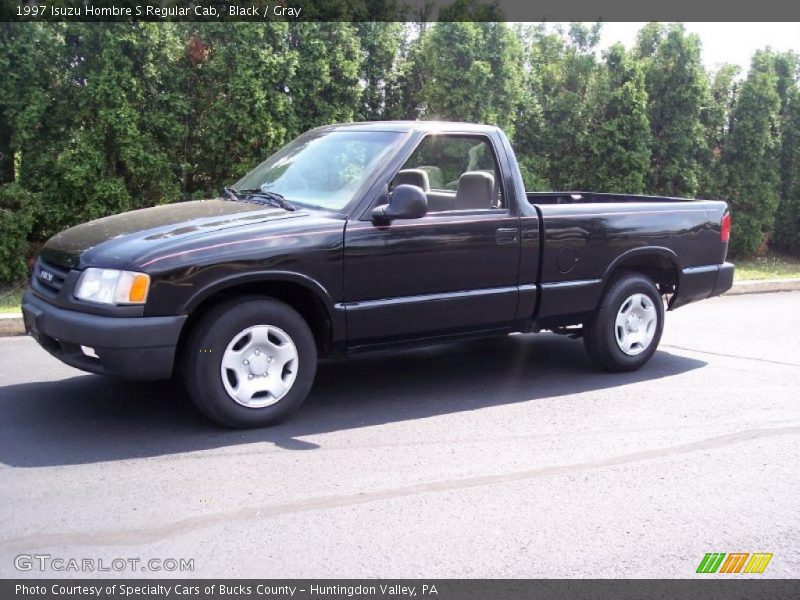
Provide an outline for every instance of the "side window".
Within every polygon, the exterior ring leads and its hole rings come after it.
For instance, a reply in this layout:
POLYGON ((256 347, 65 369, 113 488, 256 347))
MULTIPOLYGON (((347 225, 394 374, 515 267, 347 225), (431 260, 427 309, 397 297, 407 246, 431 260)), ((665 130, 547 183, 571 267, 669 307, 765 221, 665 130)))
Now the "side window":
POLYGON ((418 185, 426 192, 430 212, 502 208, 504 206, 500 182, 500 172, 491 145, 485 138, 477 136, 430 135, 423 140, 393 180, 391 187, 402 184, 418 185))

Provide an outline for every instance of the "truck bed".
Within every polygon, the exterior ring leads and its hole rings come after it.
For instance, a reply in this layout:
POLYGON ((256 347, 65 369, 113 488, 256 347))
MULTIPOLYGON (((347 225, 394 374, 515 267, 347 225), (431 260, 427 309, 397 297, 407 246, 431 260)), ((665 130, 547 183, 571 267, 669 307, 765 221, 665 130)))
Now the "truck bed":
POLYGON ((581 322, 596 309, 609 273, 617 269, 626 268, 650 274, 655 280, 655 272, 672 273, 661 287, 672 294, 671 308, 706 297, 717 286, 718 266, 725 261, 726 244, 720 243, 720 222, 728 207, 723 201, 576 191, 560 192, 526 192, 527 201, 537 210, 541 240, 539 266, 529 268, 530 278, 536 271, 541 292, 536 318, 543 324, 581 322))
POLYGON ((667 197, 648 195, 626 194, 574 191, 532 192, 525 192, 529 203, 534 204, 581 204, 640 203, 697 202, 698 200, 689 198, 667 197))

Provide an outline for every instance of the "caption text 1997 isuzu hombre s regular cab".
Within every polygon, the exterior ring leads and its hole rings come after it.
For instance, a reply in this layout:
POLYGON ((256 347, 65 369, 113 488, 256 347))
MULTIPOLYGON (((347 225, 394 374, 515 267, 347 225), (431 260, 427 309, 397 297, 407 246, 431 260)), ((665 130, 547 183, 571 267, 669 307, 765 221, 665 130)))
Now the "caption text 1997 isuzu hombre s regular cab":
POLYGON ((492 126, 433 122, 375 122, 324 126, 301 135, 215 199, 159 206, 100 219, 60 232, 43 247, 22 305, 27 331, 61 361, 87 371, 137 379, 164 379, 180 372, 194 402, 210 419, 234 427, 262 426, 278 421, 301 404, 312 387, 318 358, 407 344, 432 343, 468 337, 544 330, 582 335, 589 355, 599 366, 612 371, 636 370, 652 358, 661 337, 665 310, 723 293, 732 285, 734 266, 725 262, 731 220, 725 202, 582 192, 526 193, 512 148, 502 130, 492 126))

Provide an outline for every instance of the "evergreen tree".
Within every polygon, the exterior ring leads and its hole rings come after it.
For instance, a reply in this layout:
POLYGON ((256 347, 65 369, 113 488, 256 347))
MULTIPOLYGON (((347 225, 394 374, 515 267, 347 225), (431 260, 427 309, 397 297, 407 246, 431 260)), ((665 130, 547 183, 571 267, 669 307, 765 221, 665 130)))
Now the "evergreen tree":
POLYGON ((361 70, 361 78, 364 83, 359 118, 366 120, 377 120, 385 118, 389 109, 388 102, 392 101, 398 77, 397 65, 400 49, 405 33, 405 24, 395 22, 368 22, 357 24, 359 39, 364 58, 361 70))
POLYGON ((742 257, 762 251, 772 228, 778 203, 779 173, 779 148, 778 125, 780 106, 774 57, 769 51, 758 51, 754 57, 747 78, 743 83, 732 114, 730 132, 723 159, 727 171, 726 194, 732 208, 731 252, 742 257))
MULTIPOLYGON (((20 164, 24 156, 24 174, 35 173, 35 165, 49 158, 52 163, 52 145, 59 136, 61 128, 57 126, 64 118, 63 114, 52 110, 59 96, 57 90, 62 83, 63 76, 58 59, 61 43, 59 37, 64 27, 62 24, 49 25, 38 23, 22 24, 0 23, 0 144, 0 261, 0 284, 24 281, 28 274, 27 257, 35 223, 40 215, 39 195, 30 191, 36 187, 35 181, 23 176, 20 164)), ((53 212, 58 212, 60 207, 57 202, 53 212)))
MULTIPOLYGON (((206 23, 0 23, 0 258, 0 283, 25 278, 25 250, 64 228, 98 216, 164 202, 212 195, 299 133, 317 125, 356 119, 437 118, 496 123, 511 136, 528 189, 590 189, 729 199, 733 212, 732 251, 741 257, 765 249, 770 239, 780 251, 800 253, 800 60, 795 53, 758 52, 743 83, 735 66, 725 65, 709 76, 701 65, 699 40, 678 25, 647 24, 630 52, 616 45, 597 61, 600 25, 571 24, 565 27, 498 23, 498 7, 473 0, 458 0, 438 15, 449 22, 402 24, 403 8, 389 0, 357 1, 317 10, 343 17, 326 22, 206 23)), ((415 14, 431 16, 431 2, 415 14)))
POLYGON ((673 196, 694 196, 701 185, 702 169, 701 159, 705 151, 704 130, 701 119, 702 108, 708 105, 709 97, 708 81, 702 64, 699 38, 693 34, 687 34, 683 26, 678 24, 666 26, 651 23, 640 32, 636 49, 646 68, 646 86, 649 99, 649 118, 652 136, 651 163, 648 192, 673 196))
POLYGON ((521 93, 521 49, 517 39, 505 23, 448 22, 435 24, 424 36, 414 65, 415 69, 424 68, 425 77, 421 82, 419 97, 423 105, 422 112, 425 118, 471 121, 496 124, 513 133, 514 120, 521 93))
POLYGON ((595 122, 589 138, 590 166, 588 174, 593 189, 622 193, 641 193, 645 191, 646 180, 650 159, 650 129, 647 113, 647 97, 642 66, 627 53, 621 44, 616 44, 606 54, 604 75, 598 99, 600 106, 600 115, 595 122))
POLYGON ((575 23, 566 32, 560 29, 550 33, 543 24, 525 31, 527 71, 524 112, 529 106, 533 112, 522 117, 524 126, 515 138, 524 171, 538 189, 545 180, 550 189, 585 189, 590 183, 587 148, 592 120, 596 115, 600 67, 595 58, 595 51, 600 35, 600 25, 588 27, 575 23))
POLYGON ((780 200, 775 221, 775 246, 780 250, 797 255, 800 254, 800 90, 798 90, 798 72, 800 68, 800 58, 795 52, 787 52, 776 55, 776 65, 778 93, 781 99, 780 122, 781 151, 780 158, 780 169, 781 179, 779 192, 780 200))
POLYGON ((39 38, 45 52, 33 51, 33 57, 48 79, 26 94, 33 108, 19 112, 16 123, 20 158, 17 179, 27 189, 38 194, 47 210, 37 223, 37 236, 47 237, 72 224, 111 213, 179 198, 178 180, 173 165, 171 146, 175 142, 170 118, 171 96, 164 92, 160 77, 174 65, 179 47, 171 29, 144 23, 104 24, 70 23, 57 27, 47 24, 39 38))
POLYGON ((514 32, 521 41, 523 48, 523 62, 522 95, 516 118, 515 134, 512 139, 516 153, 516 157, 526 189, 533 191, 546 191, 552 189, 549 179, 549 165, 548 154, 542 150, 547 138, 547 124, 540 98, 542 85, 541 80, 542 73, 534 64, 534 59, 537 55, 534 51, 534 46, 546 32, 546 26, 542 24, 532 26, 520 23, 514 26, 514 32))
POLYGON ((706 141, 702 161, 702 177, 699 195, 709 198, 724 198, 725 182, 728 178, 722 158, 729 131, 731 115, 737 93, 739 67, 735 65, 725 64, 716 71, 713 77, 708 106, 703 113, 703 123, 706 141))
POLYGON ((182 44, 180 75, 181 99, 174 104, 173 113, 183 125, 185 138, 181 150, 183 193, 192 197, 206 197, 218 193, 223 185, 231 183, 264 159, 295 135, 294 112, 288 89, 298 62, 297 53, 289 48, 287 23, 272 22, 265 24, 242 23, 230 24, 205 23, 199 24, 181 24, 182 44))
POLYGON ((426 28, 419 28, 415 37, 410 40, 406 37, 401 44, 397 58, 396 81, 387 89, 387 100, 386 117, 392 119, 416 119, 420 117, 424 109, 421 93, 423 81, 426 76, 424 69, 423 41, 427 34, 426 28))
POLYGON ((311 23, 292 23, 289 30, 289 47, 296 53, 297 62, 289 89, 294 116, 293 135, 314 127, 330 123, 352 121, 357 115, 362 92, 359 79, 364 58, 356 29, 353 24, 340 22, 327 22, 311 23))

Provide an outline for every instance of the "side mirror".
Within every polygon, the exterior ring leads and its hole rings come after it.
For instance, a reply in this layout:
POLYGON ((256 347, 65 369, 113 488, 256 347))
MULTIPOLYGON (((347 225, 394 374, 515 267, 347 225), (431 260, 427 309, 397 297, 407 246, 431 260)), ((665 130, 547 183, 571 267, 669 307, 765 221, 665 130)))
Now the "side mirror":
POLYGON ((426 215, 428 208, 427 198, 423 190, 417 186, 405 184, 401 184, 396 187, 390 195, 390 199, 388 204, 374 208, 371 213, 372 220, 377 223, 388 223, 396 219, 413 219, 420 218, 426 215))

